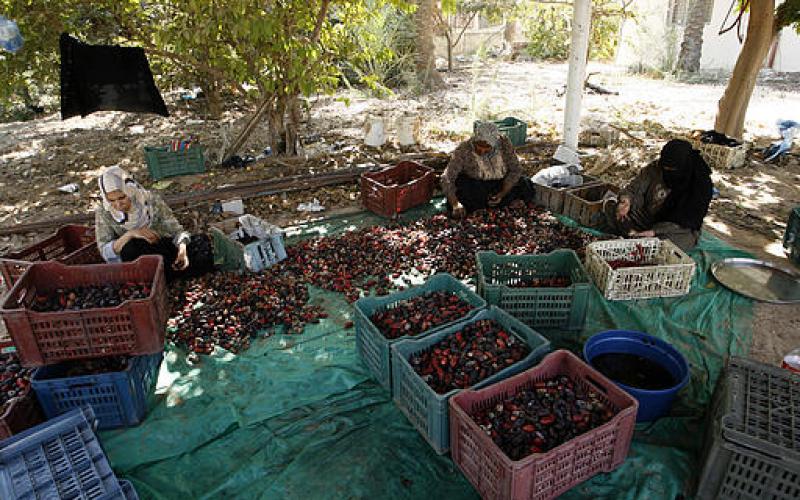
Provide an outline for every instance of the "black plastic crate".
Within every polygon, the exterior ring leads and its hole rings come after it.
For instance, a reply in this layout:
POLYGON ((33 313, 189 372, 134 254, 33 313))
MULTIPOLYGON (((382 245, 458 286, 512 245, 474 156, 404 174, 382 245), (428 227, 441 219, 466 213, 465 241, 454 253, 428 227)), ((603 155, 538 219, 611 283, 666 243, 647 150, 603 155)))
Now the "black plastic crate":
POLYGON ((789 371, 742 358, 732 357, 720 378, 709 411, 707 424, 704 465, 697 493, 697 499, 714 499, 719 498, 791 500, 800 498, 800 378, 789 371))

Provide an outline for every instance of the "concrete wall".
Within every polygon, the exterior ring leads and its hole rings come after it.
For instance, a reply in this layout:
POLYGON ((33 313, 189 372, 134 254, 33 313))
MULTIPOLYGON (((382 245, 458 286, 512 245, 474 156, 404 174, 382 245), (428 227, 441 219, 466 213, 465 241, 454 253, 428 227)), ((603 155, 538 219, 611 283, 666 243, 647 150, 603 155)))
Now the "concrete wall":
MULTIPOLYGON (((662 0, 639 0, 638 4, 638 18, 634 20, 627 20, 623 26, 620 47, 617 56, 617 63, 627 66, 645 65, 667 71, 678 55, 684 27, 671 25, 667 19, 669 1, 662 0)), ((706 26, 704 32, 704 41, 701 59, 701 69, 732 71, 741 48, 735 29, 722 35, 718 34, 730 6, 730 0, 715 0, 711 20, 706 26)), ((785 28, 781 33, 773 69, 780 72, 800 72, 800 37, 793 28, 785 28)), ((746 25, 749 15, 743 17, 743 33, 746 33, 746 25)))

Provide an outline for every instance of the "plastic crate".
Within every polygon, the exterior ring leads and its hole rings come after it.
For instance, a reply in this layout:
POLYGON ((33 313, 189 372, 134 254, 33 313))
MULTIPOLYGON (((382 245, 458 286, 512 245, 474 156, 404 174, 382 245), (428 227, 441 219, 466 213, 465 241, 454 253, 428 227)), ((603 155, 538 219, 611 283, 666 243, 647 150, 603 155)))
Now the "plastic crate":
POLYGON ((138 425, 143 419, 147 409, 147 399, 157 379, 162 357, 162 352, 150 355, 136 356, 129 359, 126 369, 122 371, 70 377, 62 377, 65 369, 64 363, 39 368, 34 372, 31 383, 47 419, 87 405, 92 407, 99 423, 98 428, 102 430, 138 425))
POLYGON ((603 197, 609 190, 615 194, 619 193, 619 188, 610 184, 600 182, 589 185, 572 189, 564 193, 564 199, 563 214, 580 224, 587 227, 596 227, 604 222, 603 203, 603 197))
POLYGON ((248 271, 248 256, 257 255, 262 269, 281 261, 287 257, 282 232, 276 232, 270 235, 269 239, 258 240, 245 245, 228 236, 238 228, 238 218, 231 218, 211 225, 210 232, 214 252, 215 264, 223 271, 248 271))
POLYGON ((689 292, 696 267, 695 261, 669 240, 661 240, 657 238, 645 238, 641 239, 599 241, 587 245, 585 262, 587 271, 607 300, 625 300, 680 296, 689 292), (645 259, 657 263, 652 266, 632 267, 613 270, 606 261, 630 258, 631 253, 639 247, 643 250, 645 259))
POLYGON ((385 338, 370 319, 375 312, 382 309, 395 307, 398 302, 422 295, 429 292, 440 291, 452 292, 475 308, 465 318, 470 316, 486 306, 486 302, 457 279, 446 273, 441 273, 433 276, 422 285, 414 287, 383 297, 365 297, 358 300, 354 306, 355 312, 356 344, 359 355, 374 377, 383 387, 391 392, 392 386, 391 354, 390 349, 391 345, 399 341, 412 338, 418 339, 455 323, 455 321, 448 322, 414 336, 405 336, 390 340, 385 338))
POLYGON ((594 147, 605 147, 615 143, 619 140, 620 134, 619 130, 610 127, 606 127, 601 129, 584 129, 579 132, 579 144, 594 147))
POLYGON ((691 139, 691 143, 694 149, 697 149, 710 168, 717 170, 739 168, 743 166, 745 161, 748 148, 746 143, 733 147, 722 145, 702 142, 696 139, 691 139))
POLYGON ((182 175, 205 173, 205 162, 203 150, 202 146, 195 146, 179 151, 173 151, 168 147, 145 147, 144 150, 149 173, 151 178, 156 181, 165 178, 182 175))
POLYGON ((563 214, 565 194, 575 189, 587 187, 600 183, 594 176, 583 175, 584 183, 579 186, 558 188, 534 183, 534 203, 554 213, 563 214))
POLYGON ((485 387, 522 371, 538 362, 550 349, 550 342, 537 332, 495 306, 490 306, 470 318, 438 331, 418 340, 414 339, 401 341, 392 345, 393 398, 396 404, 437 453, 442 454, 447 452, 450 446, 448 399, 462 390, 455 389, 443 395, 437 394, 411 367, 409 360, 413 355, 426 350, 441 340, 459 331, 469 324, 486 319, 495 320, 509 332, 525 342, 531 351, 527 357, 476 384, 474 388, 485 387))
POLYGON ((783 245, 787 252, 791 260, 800 265, 800 207, 795 207, 792 211, 789 218, 783 240, 783 245))
MULTIPOLYGON (((507 117, 501 120, 498 120, 491 122, 498 126, 500 133, 506 135, 514 146, 520 146, 525 144, 527 139, 527 123, 514 117, 507 117)), ((479 121, 475 121, 473 124, 473 132, 479 122, 479 121)))
POLYGON ((560 350, 545 357, 537 366, 515 376, 481 390, 467 390, 450 399, 450 428, 453 460, 484 499, 515 499, 536 500, 553 498, 599 473, 611 471, 624 462, 630 447, 638 406, 637 401, 612 382, 568 351, 560 350), (566 375, 582 386, 592 388, 615 412, 615 416, 608 422, 568 441, 544 453, 532 454, 518 461, 511 460, 474 421, 470 415, 479 409, 494 405, 522 389, 531 389, 535 382, 559 376, 566 375))
POLYGON ((69 265, 102 263, 103 261, 96 244, 95 239, 94 228, 77 225, 66 225, 57 230, 53 235, 20 251, 7 254, 0 259, 0 272, 9 290, 17 280, 33 262, 55 260, 69 265))
POLYGON ((481 251, 476 253, 477 285, 477 293, 486 300, 488 304, 498 306, 527 325, 536 328, 558 328, 564 330, 583 330, 589 299, 591 282, 577 255, 571 250, 557 250, 548 254, 538 255, 499 255, 494 252, 481 251), (526 279, 561 277, 570 277, 571 285, 567 287, 517 288, 509 286, 526 279))
POLYGON ((410 161, 401 161, 395 166, 376 172, 363 173, 360 178, 360 182, 362 202, 365 207, 373 212, 386 217, 394 218, 400 213, 413 207, 426 203, 432 198, 435 178, 433 170, 416 162, 410 161))
POLYGON ((94 499, 111 500, 135 498, 126 495, 120 482, 115 476, 94 432, 95 418, 91 408, 78 409, 20 433, 0 443, 0 498, 26 500, 43 499, 94 499))
POLYGON ((118 355, 140 355, 162 352, 168 311, 163 261, 161 256, 141 256, 134 262, 94 265, 67 266, 56 262, 35 263, 18 281, 2 302, 0 313, 13 340, 22 363, 26 366, 40 366, 69 360, 118 355), (128 282, 150 283, 151 295, 145 299, 126 301, 115 307, 51 312, 36 312, 22 306, 34 300, 37 292, 67 287, 128 282))
POLYGON ((800 378, 786 370, 745 359, 733 357, 729 361, 727 369, 719 379, 708 415, 706 438, 704 449, 705 460, 697 493, 698 499, 728 498, 789 500, 800 498, 800 378))

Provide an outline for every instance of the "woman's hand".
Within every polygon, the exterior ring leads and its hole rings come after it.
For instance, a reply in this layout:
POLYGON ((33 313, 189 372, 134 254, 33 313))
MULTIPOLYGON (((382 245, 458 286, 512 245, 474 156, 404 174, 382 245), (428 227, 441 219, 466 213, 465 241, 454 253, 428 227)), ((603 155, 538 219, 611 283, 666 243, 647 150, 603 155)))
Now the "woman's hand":
POLYGON ((175 260, 172 267, 176 270, 185 270, 189 265, 189 261, 186 248, 186 243, 181 243, 178 247, 178 252, 175 260))
POLYGON ((639 231, 632 230, 629 232, 629 236, 634 237, 655 237, 655 231, 653 230, 639 231))
POLYGON ((452 204, 452 217, 456 219, 460 219, 463 218, 466 214, 466 212, 465 207, 459 202, 454 203, 456 204, 452 204))
POLYGON ((631 202, 630 198, 626 197, 621 197, 618 203, 616 211, 617 220, 620 221, 627 220, 628 216, 631 206, 631 202))
POLYGON ((492 195, 490 196, 487 202, 488 206, 493 207, 497 206, 501 203, 504 196, 500 193, 496 193, 498 194, 492 195))
POLYGON ((143 239, 152 244, 155 244, 161 238, 156 232, 149 228, 141 228, 139 229, 131 230, 126 233, 130 235, 128 239, 136 238, 143 239))

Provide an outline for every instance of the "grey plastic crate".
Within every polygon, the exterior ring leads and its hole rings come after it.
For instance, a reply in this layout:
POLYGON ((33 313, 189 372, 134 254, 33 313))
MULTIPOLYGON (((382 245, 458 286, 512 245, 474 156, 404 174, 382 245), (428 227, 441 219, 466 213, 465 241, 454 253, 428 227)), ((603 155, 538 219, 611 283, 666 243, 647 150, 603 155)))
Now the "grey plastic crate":
POLYGON ((697 499, 714 499, 719 498, 792 500, 800 498, 800 378, 785 370, 742 358, 732 357, 720 378, 712 400, 707 423, 704 464, 697 492, 697 499))

